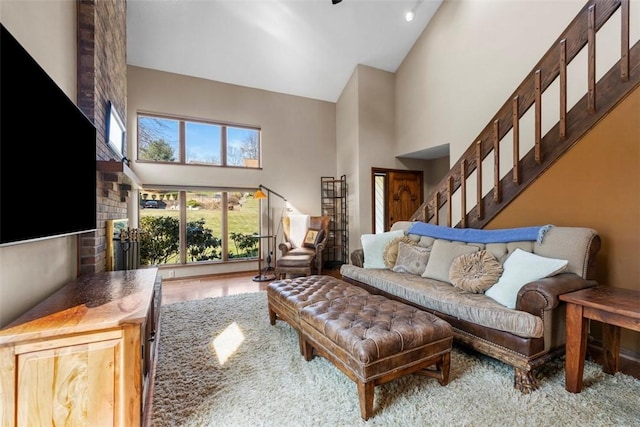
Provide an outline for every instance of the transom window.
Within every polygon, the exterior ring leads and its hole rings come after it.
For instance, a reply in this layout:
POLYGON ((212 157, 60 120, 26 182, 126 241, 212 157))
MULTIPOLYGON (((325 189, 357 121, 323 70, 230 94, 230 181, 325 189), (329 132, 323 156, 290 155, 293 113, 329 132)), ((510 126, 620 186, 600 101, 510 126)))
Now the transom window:
POLYGON ((232 167, 260 168, 260 129, 256 127, 234 125, 214 122, 190 120, 147 114, 138 114, 138 160, 144 161, 232 167))

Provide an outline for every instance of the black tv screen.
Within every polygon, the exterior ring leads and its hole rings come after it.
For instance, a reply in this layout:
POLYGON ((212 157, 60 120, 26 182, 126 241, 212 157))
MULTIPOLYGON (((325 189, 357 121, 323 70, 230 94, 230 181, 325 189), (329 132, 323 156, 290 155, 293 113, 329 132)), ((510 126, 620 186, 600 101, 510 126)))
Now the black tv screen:
POLYGON ((96 230, 96 129, 94 125, 38 64, 2 24, 0 46, 0 246, 9 245, 96 230))

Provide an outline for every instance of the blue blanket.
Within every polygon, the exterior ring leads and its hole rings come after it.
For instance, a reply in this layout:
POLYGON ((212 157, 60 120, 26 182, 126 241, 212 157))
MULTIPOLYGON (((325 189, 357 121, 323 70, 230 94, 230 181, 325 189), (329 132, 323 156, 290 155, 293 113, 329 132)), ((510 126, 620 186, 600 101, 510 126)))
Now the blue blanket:
POLYGON ((553 226, 551 225, 489 230, 466 228, 453 228, 421 222, 415 222, 409 228, 407 233, 415 234, 448 240, 455 241, 478 243, 504 243, 522 241, 535 241, 541 244, 545 233, 553 226))

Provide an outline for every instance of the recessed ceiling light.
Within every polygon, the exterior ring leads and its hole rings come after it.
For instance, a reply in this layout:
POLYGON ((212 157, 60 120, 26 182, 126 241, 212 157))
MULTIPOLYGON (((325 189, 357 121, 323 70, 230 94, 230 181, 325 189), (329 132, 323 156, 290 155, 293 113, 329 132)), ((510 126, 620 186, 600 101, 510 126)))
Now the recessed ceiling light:
POLYGON ((410 22, 414 19, 415 15, 414 11, 412 10, 410 11, 408 11, 405 15, 405 20, 406 22, 410 22))

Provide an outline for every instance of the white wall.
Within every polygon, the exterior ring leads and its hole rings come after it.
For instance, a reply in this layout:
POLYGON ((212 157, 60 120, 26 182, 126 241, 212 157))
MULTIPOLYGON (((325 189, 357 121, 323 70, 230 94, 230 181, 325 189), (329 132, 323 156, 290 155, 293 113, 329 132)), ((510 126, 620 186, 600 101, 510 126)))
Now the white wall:
POLYGON ((486 125, 585 4, 584 0, 545 1, 541 0, 445 0, 396 73, 396 154, 409 153, 450 143, 450 162, 452 166, 486 125))
POLYGON ((355 69, 336 103, 336 134, 337 156, 337 176, 345 175, 348 189, 347 199, 348 213, 348 222, 350 253, 353 247, 359 247, 359 243, 354 246, 354 240, 359 240, 360 232, 359 220, 360 216, 360 209, 359 196, 361 183, 359 177, 360 164, 358 143, 359 139, 358 112, 358 74, 355 69))
MULTIPOLYGON (((152 188, 156 185, 170 185, 243 188, 254 191, 260 183, 284 196, 302 214, 321 215, 321 176, 336 176, 336 104, 332 103, 228 84, 133 66, 127 68, 128 90, 128 115, 127 119, 129 158, 135 160, 136 112, 151 112, 197 119, 205 119, 260 127, 262 138, 262 169, 254 169, 160 165, 133 162, 131 167, 144 185, 152 188)), ((175 270, 176 278, 183 274, 209 274, 229 271, 230 267, 218 264, 194 268, 175 270)), ((272 210, 279 213, 278 204, 281 200, 275 197, 272 200, 272 210)))
MULTIPOLYGON (((0 0, 0 21, 30 53, 71 99, 76 99, 76 2, 71 0, 23 1, 0 0)), ((77 237, 61 237, 38 242, 14 245, 0 248, 0 328, 77 276, 77 237)), ((55 191, 55 183, 42 182, 43 187, 29 188, 35 193, 42 191, 55 191)), ((28 164, 28 158, 18 162, 28 164)), ((16 226, 28 226, 28 224, 16 224, 16 226)), ((15 143, 25 143, 24 139, 15 143)), ((11 142, 4 139, 3 144, 11 142)))
POLYGON ((349 234, 350 251, 361 247, 360 235, 372 232, 371 167, 392 168, 404 168, 401 162, 393 156, 395 124, 394 102, 395 94, 395 74, 358 64, 337 103, 337 135, 338 157, 338 175, 346 175, 348 184, 349 234))

